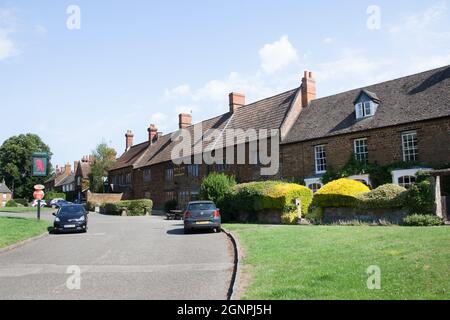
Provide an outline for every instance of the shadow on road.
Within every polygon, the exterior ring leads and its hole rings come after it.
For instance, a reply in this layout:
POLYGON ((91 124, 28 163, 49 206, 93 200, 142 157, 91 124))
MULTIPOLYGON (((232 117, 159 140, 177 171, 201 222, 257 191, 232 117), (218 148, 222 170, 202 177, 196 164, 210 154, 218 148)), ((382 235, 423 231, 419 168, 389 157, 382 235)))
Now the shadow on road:
POLYGON ((198 234, 209 234, 214 233, 216 232, 206 229, 202 229, 196 230, 186 234, 184 233, 184 229, 182 228, 178 228, 176 229, 172 229, 167 231, 167 234, 170 235, 179 235, 190 236, 198 234))

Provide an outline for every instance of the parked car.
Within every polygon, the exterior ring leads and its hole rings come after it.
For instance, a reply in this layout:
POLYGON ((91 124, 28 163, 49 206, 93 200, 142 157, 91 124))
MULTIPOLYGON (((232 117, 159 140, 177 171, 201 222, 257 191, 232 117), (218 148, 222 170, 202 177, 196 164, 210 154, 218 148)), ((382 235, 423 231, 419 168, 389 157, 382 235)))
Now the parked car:
POLYGON ((221 232, 221 218, 219 210, 216 206, 213 201, 193 201, 188 204, 183 216, 184 222, 184 232, 189 234, 192 230, 199 229, 209 229, 214 230, 217 232, 221 232))
POLYGON ((59 208, 61 208, 63 206, 68 205, 73 203, 67 201, 63 199, 61 199, 59 200, 52 205, 52 207, 59 208))
POLYGON ((69 204, 64 206, 60 207, 57 212, 53 214, 55 217, 53 227, 54 225, 53 232, 81 232, 85 233, 88 229, 88 213, 82 205, 69 204))
MULTIPOLYGON (((40 205, 41 209, 42 208, 46 206, 47 206, 47 204, 45 200, 41 200, 40 205)), ((33 207, 37 207, 38 205, 38 200, 34 200, 31 205, 33 207)))
POLYGON ((60 198, 54 198, 56 199, 52 199, 49 204, 49 205, 53 207, 54 206, 55 206, 58 201, 63 201, 66 199, 60 198))

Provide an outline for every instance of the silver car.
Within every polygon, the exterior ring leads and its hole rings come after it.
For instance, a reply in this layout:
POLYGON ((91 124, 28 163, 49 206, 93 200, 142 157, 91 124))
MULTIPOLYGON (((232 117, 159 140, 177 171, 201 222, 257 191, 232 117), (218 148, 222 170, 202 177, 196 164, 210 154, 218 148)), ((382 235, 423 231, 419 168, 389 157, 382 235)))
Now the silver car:
POLYGON ((213 201, 193 201, 188 204, 186 209, 183 215, 184 223, 184 231, 186 234, 191 232, 195 229, 209 229, 217 232, 221 232, 221 218, 219 210, 216 206, 213 201))

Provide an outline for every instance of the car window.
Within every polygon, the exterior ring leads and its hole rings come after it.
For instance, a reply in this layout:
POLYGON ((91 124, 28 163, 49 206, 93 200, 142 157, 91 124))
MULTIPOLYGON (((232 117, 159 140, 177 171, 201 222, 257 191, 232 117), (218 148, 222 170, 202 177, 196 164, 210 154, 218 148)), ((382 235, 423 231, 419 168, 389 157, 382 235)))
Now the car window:
POLYGON ((79 213, 81 214, 85 213, 84 208, 81 206, 65 206, 60 209, 58 214, 62 215, 69 214, 79 213))
POLYGON ((191 204, 190 203, 188 211, 189 210, 195 211, 200 210, 216 210, 216 208, 215 204, 211 203, 194 203, 196 204, 191 204))

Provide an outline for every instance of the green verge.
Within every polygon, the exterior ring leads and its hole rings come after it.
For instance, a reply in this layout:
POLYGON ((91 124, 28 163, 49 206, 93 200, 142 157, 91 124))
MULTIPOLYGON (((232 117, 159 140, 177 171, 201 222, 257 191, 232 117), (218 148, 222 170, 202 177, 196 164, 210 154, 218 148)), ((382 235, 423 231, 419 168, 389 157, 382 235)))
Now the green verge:
POLYGON ((431 299, 446 300, 450 299, 450 229, 446 227, 417 228, 413 227, 356 227, 322 226, 317 227, 248 225, 238 224, 228 224, 223 226, 236 235, 245 253, 243 272, 250 272, 250 281, 242 299, 316 299, 337 300, 346 299, 355 300, 366 299, 370 300, 431 299), (381 290, 368 290, 367 285, 368 276, 367 268, 373 265, 379 266, 381 270, 381 290))
POLYGON ((32 219, 21 218, 11 217, 0 217, 0 248, 2 248, 13 244, 45 233, 50 225, 48 221, 32 219))
MULTIPOLYGON (((35 213, 37 212, 37 208, 29 207, 3 207, 5 208, 0 208, 0 212, 15 213, 35 213)), ((41 208, 41 212, 48 212, 52 211, 54 212, 58 209, 54 209, 45 207, 46 208, 41 208)))

